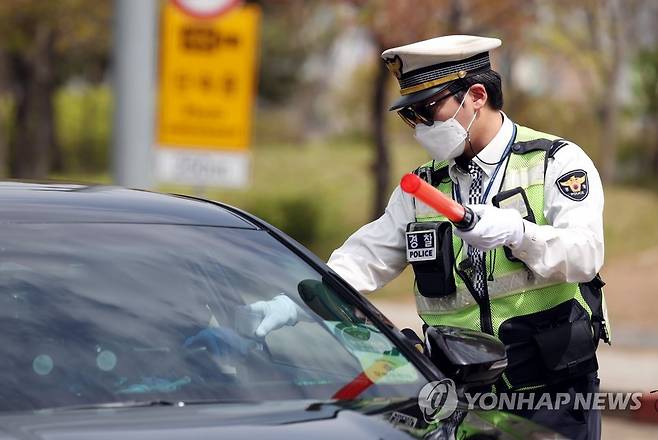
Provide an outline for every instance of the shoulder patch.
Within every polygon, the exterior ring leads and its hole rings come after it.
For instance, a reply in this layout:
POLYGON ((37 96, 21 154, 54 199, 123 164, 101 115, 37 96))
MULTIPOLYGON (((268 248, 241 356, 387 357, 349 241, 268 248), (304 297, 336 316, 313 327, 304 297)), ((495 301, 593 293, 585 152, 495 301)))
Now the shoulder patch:
POLYGON ((587 174, 583 169, 579 169, 564 174, 556 180, 556 184, 563 195, 572 200, 577 201, 581 201, 585 199, 589 193, 589 184, 587 174))

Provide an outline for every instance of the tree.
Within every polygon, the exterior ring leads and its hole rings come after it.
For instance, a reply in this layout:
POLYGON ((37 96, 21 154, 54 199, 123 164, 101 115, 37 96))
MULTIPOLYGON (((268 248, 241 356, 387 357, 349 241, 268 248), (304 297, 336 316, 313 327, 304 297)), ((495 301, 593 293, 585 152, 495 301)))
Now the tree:
POLYGON ((317 24, 317 18, 327 12, 328 6, 317 0, 281 0, 274 2, 263 0, 253 2, 260 4, 263 11, 263 20, 261 32, 261 57, 259 77, 259 97, 270 103, 285 103, 295 96, 303 80, 303 65, 315 51, 326 49, 334 37, 334 27, 317 24))
POLYGON ((633 107, 640 112, 640 118, 644 126, 644 136, 642 143, 648 151, 642 159, 649 159, 643 162, 648 165, 649 173, 655 177, 658 173, 658 27, 654 26, 658 18, 658 4, 644 2, 641 8, 637 8, 628 27, 629 33, 628 39, 638 45, 640 49, 635 55, 633 62, 635 76, 633 84, 634 88, 634 96, 633 107))
MULTIPOLYGON (((373 42, 378 53, 382 53, 385 49, 424 38, 428 38, 438 30, 445 27, 445 21, 439 11, 445 10, 448 1, 438 0, 426 1, 423 8, 416 8, 413 2, 396 0, 356 0, 352 2, 361 9, 362 20, 370 30, 373 42)), ((388 99, 386 92, 390 78, 390 74, 381 62, 377 69, 371 94, 371 133, 374 143, 375 154, 371 166, 375 190, 371 218, 376 218, 380 216, 386 205, 388 194, 387 190, 390 181, 391 163, 389 143, 385 125, 385 118, 388 99)))
POLYGON ((651 169, 654 174, 658 174, 658 47, 640 50, 635 61, 635 70, 637 74, 637 78, 635 84, 635 94, 637 101, 637 105, 644 116, 646 130, 649 135, 647 138, 649 151, 647 153, 651 169))
POLYGON ((601 153, 601 176, 603 180, 610 182, 615 178, 617 157, 619 102, 619 91, 621 76, 622 59, 625 43, 624 20, 622 16, 622 7, 619 0, 591 0, 583 3, 586 20, 588 40, 586 47, 592 52, 593 69, 601 81, 595 96, 594 104, 601 127, 600 149, 601 153))
MULTIPOLYGON (((609 183, 615 179, 619 138, 620 116, 620 99, 624 68, 631 60, 632 56, 637 50, 639 39, 632 35, 635 20, 644 13, 646 8, 644 2, 632 0, 585 0, 578 2, 561 0, 545 4, 553 16, 552 23, 547 23, 553 31, 544 33, 545 45, 567 61, 569 66, 579 72, 588 104, 593 110, 600 134, 598 141, 601 178, 609 183)), ((650 28, 655 28, 655 22, 651 22, 650 28)))
POLYGON ((37 0, 6 0, 0 3, 0 49, 5 54, 8 86, 14 101, 14 132, 10 142, 10 172, 13 177, 38 179, 45 177, 53 166, 60 165, 60 157, 55 138, 53 95, 57 87, 73 75, 87 76, 92 72, 85 67, 92 65, 104 70, 108 60, 111 2, 90 3, 83 0, 60 0, 56 2, 37 0))

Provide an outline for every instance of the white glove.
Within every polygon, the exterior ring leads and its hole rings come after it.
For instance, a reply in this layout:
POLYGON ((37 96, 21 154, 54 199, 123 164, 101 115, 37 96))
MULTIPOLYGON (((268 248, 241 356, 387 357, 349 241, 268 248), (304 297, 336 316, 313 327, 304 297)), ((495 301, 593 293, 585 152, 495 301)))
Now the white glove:
POLYGON ((480 219, 472 230, 466 231, 455 228, 454 233, 471 246, 484 251, 488 251, 501 246, 507 246, 514 247, 521 243, 524 232, 523 220, 519 212, 513 209, 502 209, 489 205, 468 205, 480 219))
POLYGON ((298 306, 289 298, 284 294, 280 294, 271 300, 267 301, 259 301, 247 306, 251 311, 260 314, 263 318, 255 332, 256 336, 262 338, 272 331, 280 328, 284 326, 290 326, 295 325, 298 321, 298 306))

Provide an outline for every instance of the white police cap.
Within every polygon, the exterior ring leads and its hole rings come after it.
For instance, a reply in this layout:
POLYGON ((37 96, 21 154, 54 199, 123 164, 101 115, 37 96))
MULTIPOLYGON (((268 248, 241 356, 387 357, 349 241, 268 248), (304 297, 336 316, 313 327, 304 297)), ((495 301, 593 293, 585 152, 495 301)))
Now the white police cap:
POLYGON ((424 100, 446 88, 455 80, 491 69, 489 51, 502 45, 501 40, 494 38, 464 35, 449 35, 430 39, 386 50, 381 55, 387 67, 399 81, 401 98, 397 100, 389 110, 395 110, 424 100))

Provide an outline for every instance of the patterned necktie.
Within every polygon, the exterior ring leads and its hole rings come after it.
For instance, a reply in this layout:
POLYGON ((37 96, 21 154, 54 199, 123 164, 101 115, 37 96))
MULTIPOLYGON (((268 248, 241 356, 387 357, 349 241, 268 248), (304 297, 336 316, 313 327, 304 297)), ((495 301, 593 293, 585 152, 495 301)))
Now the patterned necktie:
MULTIPOLYGON (((468 256, 473 266, 473 276, 472 280, 475 291, 480 297, 484 297, 484 269, 483 260, 484 256, 482 251, 470 246, 468 248, 468 256)), ((477 204, 481 203, 481 196, 483 184, 482 173, 482 169, 471 160, 468 167, 468 171, 472 179, 470 184, 468 200, 469 204, 477 204)))

